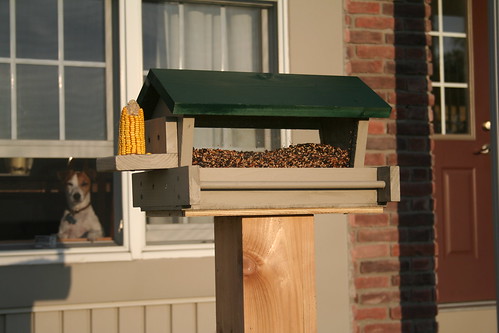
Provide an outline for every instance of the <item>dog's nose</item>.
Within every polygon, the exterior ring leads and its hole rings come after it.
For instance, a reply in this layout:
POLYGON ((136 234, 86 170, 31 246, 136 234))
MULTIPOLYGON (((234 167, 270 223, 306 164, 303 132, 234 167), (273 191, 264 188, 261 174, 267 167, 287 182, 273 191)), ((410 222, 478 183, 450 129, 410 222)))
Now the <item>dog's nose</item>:
POLYGON ((79 193, 75 193, 74 192, 73 197, 75 201, 79 201, 81 198, 81 194, 79 193))

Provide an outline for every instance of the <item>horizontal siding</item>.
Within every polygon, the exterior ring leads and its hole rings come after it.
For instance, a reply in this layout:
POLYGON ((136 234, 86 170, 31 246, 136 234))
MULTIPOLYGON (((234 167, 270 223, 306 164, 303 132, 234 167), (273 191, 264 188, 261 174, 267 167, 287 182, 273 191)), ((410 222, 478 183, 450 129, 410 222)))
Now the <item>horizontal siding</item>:
POLYGON ((194 300, 190 299, 184 300, 156 300, 140 302, 93 304, 71 306, 64 308, 38 306, 32 309, 10 310, 0 315, 0 333, 129 333, 216 333, 215 300, 210 298, 194 300))

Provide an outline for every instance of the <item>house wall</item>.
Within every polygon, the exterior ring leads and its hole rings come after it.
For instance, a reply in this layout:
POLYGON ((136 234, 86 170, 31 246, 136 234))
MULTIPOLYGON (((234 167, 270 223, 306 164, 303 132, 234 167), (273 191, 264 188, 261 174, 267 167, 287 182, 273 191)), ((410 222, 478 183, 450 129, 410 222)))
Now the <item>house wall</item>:
POLYGON ((437 332, 436 315, 437 311, 436 296, 434 224, 434 213, 432 199, 432 163, 429 118, 429 106, 432 100, 429 90, 430 57, 428 32, 430 25, 429 19, 430 9, 428 0, 372 1, 346 1, 346 73, 360 77, 393 107, 391 119, 370 119, 366 159, 366 165, 399 165, 401 180, 401 203, 389 204, 384 214, 350 216, 349 224, 351 256, 353 264, 352 268, 354 331, 362 333, 379 332, 437 332))
MULTIPOLYGON (((89 262, 20 264, 9 266, 0 266, 0 333, 27 332, 43 333, 114 332, 163 332, 196 333, 215 332, 215 307, 214 258, 209 256, 197 258, 174 258, 89 262)), ((310 1, 289 0, 289 70, 295 73, 343 74, 342 23, 343 1, 317 0, 310 1)), ((321 215, 316 218, 316 240, 318 332, 350 332, 350 308, 347 218, 343 215, 321 215)), ((308 133, 297 133, 293 140, 309 140, 302 137, 308 133)))

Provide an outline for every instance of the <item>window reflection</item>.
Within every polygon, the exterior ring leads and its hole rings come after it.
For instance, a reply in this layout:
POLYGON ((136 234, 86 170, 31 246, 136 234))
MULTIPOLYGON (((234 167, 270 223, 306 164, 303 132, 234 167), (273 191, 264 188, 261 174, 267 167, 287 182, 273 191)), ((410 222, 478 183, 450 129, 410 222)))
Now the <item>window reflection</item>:
POLYGON ((468 104, 467 97, 468 93, 467 89, 451 88, 445 88, 445 102, 446 110, 445 108, 446 124, 446 133, 451 134, 465 134, 469 132, 469 123, 468 110, 467 106, 468 104))
MULTIPOLYGON (((442 0, 443 14, 443 30, 449 32, 458 32, 465 33, 467 29, 466 28, 467 6, 467 1, 459 0, 460 1, 452 0, 442 0)), ((436 0, 432 2, 437 2, 436 0)))
POLYGON ((455 38, 443 37, 444 44, 444 48, 445 52, 444 57, 445 67, 445 82, 461 82, 463 83, 468 81, 468 70, 467 66, 468 62, 467 55, 467 39, 461 38, 455 38))

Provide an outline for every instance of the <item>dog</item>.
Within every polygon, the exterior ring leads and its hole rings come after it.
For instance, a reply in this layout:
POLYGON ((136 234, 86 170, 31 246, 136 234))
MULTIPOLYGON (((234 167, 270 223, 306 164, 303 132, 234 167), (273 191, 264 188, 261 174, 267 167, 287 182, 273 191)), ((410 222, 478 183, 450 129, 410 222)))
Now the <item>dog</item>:
POLYGON ((92 242, 103 236, 102 226, 97 215, 96 215, 91 203, 91 180, 92 174, 89 170, 81 171, 69 170, 64 172, 59 173, 59 177, 63 182, 65 195, 67 203, 67 209, 65 210, 60 222, 58 236, 61 239, 76 238, 86 238, 92 242))

